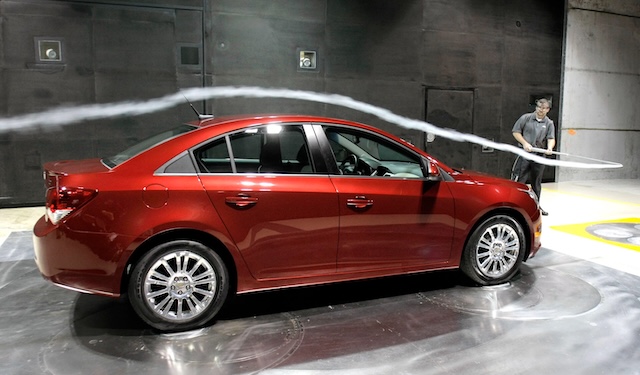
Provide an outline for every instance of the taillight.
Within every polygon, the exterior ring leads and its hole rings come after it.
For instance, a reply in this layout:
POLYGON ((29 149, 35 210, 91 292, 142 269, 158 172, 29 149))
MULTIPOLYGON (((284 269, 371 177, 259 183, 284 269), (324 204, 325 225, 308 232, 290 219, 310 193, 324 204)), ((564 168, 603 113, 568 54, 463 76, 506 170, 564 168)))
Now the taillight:
POLYGON ((58 188, 52 187, 47 190, 46 197, 46 217, 55 225, 57 224, 70 214, 85 204, 96 196, 98 191, 94 189, 88 189, 80 187, 62 187, 58 188))

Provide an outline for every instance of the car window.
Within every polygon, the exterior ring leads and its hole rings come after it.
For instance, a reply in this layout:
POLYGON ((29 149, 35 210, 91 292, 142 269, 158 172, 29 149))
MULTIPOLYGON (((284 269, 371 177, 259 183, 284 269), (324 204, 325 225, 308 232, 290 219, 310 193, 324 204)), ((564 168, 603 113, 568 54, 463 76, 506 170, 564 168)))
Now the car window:
POLYGON ((138 143, 121 152, 114 156, 105 158, 102 159, 103 163, 112 168, 120 164, 136 155, 141 153, 169 139, 197 128, 194 126, 185 124, 173 129, 157 134, 138 143))
POLYGON ((334 155, 337 166, 341 173, 347 175, 361 175, 385 177, 418 178, 424 177, 420 156, 387 139, 367 132, 344 128, 324 127, 325 132, 334 155))
POLYGON ((232 173, 233 171, 231 160, 228 150, 226 137, 222 137, 212 142, 207 146, 196 152, 196 157, 202 172, 209 173, 232 173))
POLYGON ((298 125, 271 125, 256 127, 228 135, 209 144, 194 153, 203 172, 214 173, 314 173, 303 128, 298 125))

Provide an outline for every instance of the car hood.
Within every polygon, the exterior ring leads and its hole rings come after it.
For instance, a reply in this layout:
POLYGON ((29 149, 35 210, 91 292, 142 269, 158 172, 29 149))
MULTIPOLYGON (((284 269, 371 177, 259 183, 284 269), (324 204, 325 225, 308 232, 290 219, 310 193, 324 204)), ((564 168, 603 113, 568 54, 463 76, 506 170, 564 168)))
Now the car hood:
POLYGON ((461 182, 480 184, 489 185, 497 185, 508 186, 514 188, 526 188, 526 185, 507 179, 499 177, 484 173, 467 170, 462 171, 457 171, 451 175, 456 181, 461 182))

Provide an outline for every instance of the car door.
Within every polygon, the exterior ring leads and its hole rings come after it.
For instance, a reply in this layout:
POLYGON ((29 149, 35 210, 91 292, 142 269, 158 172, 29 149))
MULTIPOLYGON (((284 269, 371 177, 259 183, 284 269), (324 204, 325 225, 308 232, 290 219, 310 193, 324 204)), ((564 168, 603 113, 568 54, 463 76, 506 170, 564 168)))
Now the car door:
POLYGON ((258 280, 312 276, 335 273, 339 222, 337 194, 326 172, 318 173, 310 152, 317 148, 317 143, 308 125, 291 124, 254 127, 219 138, 193 152, 201 170, 200 177, 212 203, 218 212, 253 276, 258 280))
POLYGON ((454 201, 446 183, 427 181, 421 156, 399 144, 373 133, 341 127, 324 127, 325 134, 335 158, 339 173, 330 177, 339 195, 340 225, 340 238, 338 246, 338 272, 349 272, 359 270, 386 270, 390 272, 439 266, 449 262, 454 225, 454 201))

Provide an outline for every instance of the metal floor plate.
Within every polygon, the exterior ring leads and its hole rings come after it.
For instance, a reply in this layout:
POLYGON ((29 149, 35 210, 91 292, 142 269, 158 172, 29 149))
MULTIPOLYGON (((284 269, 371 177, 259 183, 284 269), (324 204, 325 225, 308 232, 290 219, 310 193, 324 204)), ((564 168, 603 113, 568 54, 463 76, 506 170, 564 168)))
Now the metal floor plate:
POLYGON ((216 322, 203 329, 183 333, 161 334, 146 327, 135 315, 126 301, 79 294, 56 287, 42 280, 30 256, 32 249, 29 236, 18 233, 0 246, 0 253, 11 254, 0 262, 0 359, 3 374, 206 374, 519 374, 640 374, 640 277, 542 248, 537 257, 527 262, 519 275, 508 284, 484 288, 468 286, 457 272, 445 272, 265 293, 238 297, 216 322))

